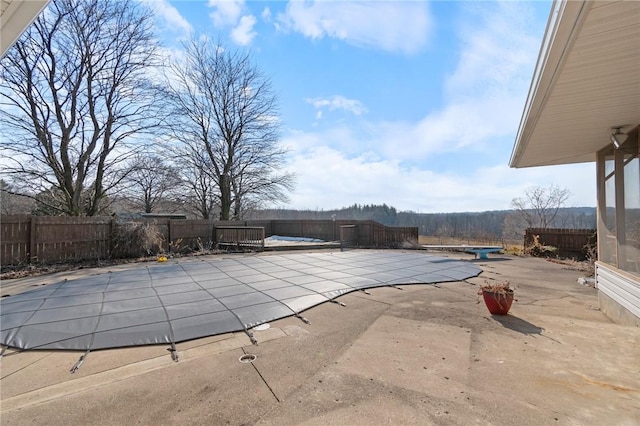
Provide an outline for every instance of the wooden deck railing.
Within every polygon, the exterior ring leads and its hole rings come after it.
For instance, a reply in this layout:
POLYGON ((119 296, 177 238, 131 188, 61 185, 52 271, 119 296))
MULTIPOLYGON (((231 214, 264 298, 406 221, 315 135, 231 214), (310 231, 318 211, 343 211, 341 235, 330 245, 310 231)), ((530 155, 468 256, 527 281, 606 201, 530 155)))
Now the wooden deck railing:
POLYGON ((263 227, 233 226, 221 226, 215 228, 215 243, 218 248, 233 249, 237 249, 241 250, 249 248, 250 249, 264 249, 265 241, 265 231, 263 227))

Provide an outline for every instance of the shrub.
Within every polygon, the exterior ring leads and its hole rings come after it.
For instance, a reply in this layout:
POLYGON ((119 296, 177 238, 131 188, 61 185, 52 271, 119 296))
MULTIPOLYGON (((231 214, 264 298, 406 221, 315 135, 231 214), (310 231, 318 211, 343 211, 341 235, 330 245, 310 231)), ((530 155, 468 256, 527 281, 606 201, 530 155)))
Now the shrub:
POLYGON ((595 233, 593 240, 584 246, 585 256, 587 263, 587 272, 589 272, 590 276, 595 276, 595 263, 598 259, 598 255, 597 242, 595 239, 595 233))
POLYGON ((558 249, 556 247, 548 245, 544 245, 539 242, 539 235, 533 235, 533 242, 529 245, 525 247, 524 252, 527 255, 538 257, 555 257, 558 249))
POLYGON ((156 225, 152 223, 140 222, 126 222, 115 227, 113 234, 113 250, 112 257, 134 257, 147 256, 157 254, 163 251, 162 247, 164 240, 163 236, 156 225))

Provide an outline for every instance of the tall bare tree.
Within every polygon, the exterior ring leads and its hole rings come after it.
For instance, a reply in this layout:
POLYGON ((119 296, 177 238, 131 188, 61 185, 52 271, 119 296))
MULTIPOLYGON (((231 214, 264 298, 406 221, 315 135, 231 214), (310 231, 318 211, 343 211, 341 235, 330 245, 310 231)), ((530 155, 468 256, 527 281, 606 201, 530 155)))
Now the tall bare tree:
POLYGON ((127 201, 136 208, 146 213, 151 213, 161 207, 167 212, 174 212, 179 205, 175 202, 182 183, 177 169, 166 161, 156 155, 141 153, 134 157, 129 167, 130 171, 124 181, 126 188, 122 193, 127 201))
POLYGON ((279 145, 279 120, 277 115, 276 98, 271 88, 269 80, 254 66, 249 55, 236 51, 230 51, 204 37, 192 39, 185 47, 185 60, 173 63, 168 83, 174 108, 174 138, 182 143, 187 156, 205 157, 188 160, 193 165, 209 168, 202 171, 215 185, 216 193, 215 198, 220 211, 220 220, 238 219, 246 207, 256 204, 266 204, 276 201, 286 201, 286 192, 292 188, 294 179, 293 174, 280 172, 287 151, 279 145))
POLYGON ((3 155, 13 160, 3 168, 14 186, 26 195, 49 191, 55 195, 48 207, 67 215, 94 215, 98 213, 107 194, 124 176, 120 166, 129 154, 129 145, 134 143, 137 135, 156 126, 162 119, 153 108, 155 91, 151 90, 147 70, 155 61, 156 44, 153 37, 151 12, 139 3, 131 0, 53 0, 40 16, 2 60, 2 81, 0 87, 3 125, 0 146, 3 155))
POLYGON ((512 206, 516 211, 517 216, 526 223, 528 227, 533 227, 546 228, 550 227, 557 215, 559 210, 564 206, 571 194, 568 189, 564 189, 554 185, 547 187, 531 187, 525 190, 524 197, 520 197, 512 199, 512 206))

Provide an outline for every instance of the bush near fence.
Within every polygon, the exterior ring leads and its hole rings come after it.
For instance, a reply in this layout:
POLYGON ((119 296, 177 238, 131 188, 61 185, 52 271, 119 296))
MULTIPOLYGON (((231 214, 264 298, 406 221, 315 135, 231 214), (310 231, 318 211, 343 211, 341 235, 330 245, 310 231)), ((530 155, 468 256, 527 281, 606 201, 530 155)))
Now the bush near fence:
POLYGON ((21 215, 1 215, 0 220, 0 263, 3 267, 34 263, 49 263, 142 256, 163 252, 179 252, 212 248, 217 244, 216 227, 262 227, 266 236, 276 235, 315 238, 327 241, 339 241, 341 225, 353 225, 357 227, 356 238, 351 244, 358 247, 400 247, 407 243, 418 243, 418 227, 388 227, 373 221, 292 220, 220 221, 167 219, 163 218, 127 220, 117 220, 112 217, 52 217, 21 215))
POLYGON ((534 237, 538 235, 538 241, 541 245, 557 247, 557 256, 565 258, 574 258, 578 260, 585 260, 589 254, 589 247, 594 247, 597 242, 596 229, 567 229, 545 228, 528 228, 525 230, 524 243, 525 248, 531 246, 534 242, 534 237))

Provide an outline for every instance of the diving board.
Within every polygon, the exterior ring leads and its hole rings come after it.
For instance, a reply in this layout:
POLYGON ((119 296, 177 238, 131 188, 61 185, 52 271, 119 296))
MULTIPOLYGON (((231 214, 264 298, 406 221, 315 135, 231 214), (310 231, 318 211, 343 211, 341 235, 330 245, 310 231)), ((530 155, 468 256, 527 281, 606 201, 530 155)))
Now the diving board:
POLYGON ((422 245, 421 247, 427 250, 441 250, 462 251, 475 254, 477 259, 488 259, 488 253, 496 253, 501 251, 505 248, 501 246, 482 246, 466 245, 422 245))

